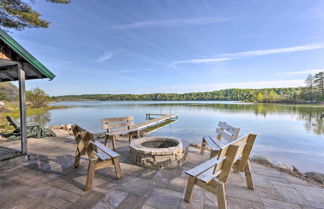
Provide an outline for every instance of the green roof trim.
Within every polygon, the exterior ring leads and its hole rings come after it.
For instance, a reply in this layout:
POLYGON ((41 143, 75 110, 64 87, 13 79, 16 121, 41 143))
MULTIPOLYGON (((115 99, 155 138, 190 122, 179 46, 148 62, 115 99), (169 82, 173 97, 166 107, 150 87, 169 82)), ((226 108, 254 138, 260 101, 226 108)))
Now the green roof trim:
POLYGON ((17 42, 8 34, 5 31, 0 28, 0 39, 6 44, 14 51, 20 56, 23 58, 30 64, 34 67, 42 74, 46 77, 52 80, 55 76, 50 70, 41 63, 33 56, 26 50, 17 42))

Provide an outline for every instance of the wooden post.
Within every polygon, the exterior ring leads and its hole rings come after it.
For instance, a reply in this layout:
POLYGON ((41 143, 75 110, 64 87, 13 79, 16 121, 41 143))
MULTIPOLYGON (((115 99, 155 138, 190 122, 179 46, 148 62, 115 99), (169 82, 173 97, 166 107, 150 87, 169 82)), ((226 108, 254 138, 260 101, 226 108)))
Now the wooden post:
POLYGON ((25 86, 25 72, 21 64, 18 64, 17 67, 19 82, 19 92, 20 110, 20 122, 21 140, 21 148, 22 154, 27 154, 27 137, 26 118, 26 105, 25 86))

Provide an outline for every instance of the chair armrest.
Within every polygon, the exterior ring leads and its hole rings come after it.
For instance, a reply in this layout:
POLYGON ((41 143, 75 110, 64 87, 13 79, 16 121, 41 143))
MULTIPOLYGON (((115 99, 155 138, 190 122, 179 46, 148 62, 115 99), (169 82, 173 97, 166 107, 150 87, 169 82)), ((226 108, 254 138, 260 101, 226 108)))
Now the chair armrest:
POLYGON ((94 145, 103 152, 107 154, 108 155, 113 158, 119 157, 121 156, 117 153, 111 150, 98 141, 91 141, 90 143, 94 145))

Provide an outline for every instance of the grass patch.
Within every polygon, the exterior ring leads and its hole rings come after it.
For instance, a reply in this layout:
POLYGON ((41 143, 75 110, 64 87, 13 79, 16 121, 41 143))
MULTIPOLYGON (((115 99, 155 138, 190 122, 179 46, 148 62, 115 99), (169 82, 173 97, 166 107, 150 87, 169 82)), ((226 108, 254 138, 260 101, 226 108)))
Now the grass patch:
MULTIPOLYGON (((14 119, 18 119, 20 116, 20 112, 19 105, 16 103, 8 103, 6 108, 2 108, 0 111, 0 131, 1 133, 5 133, 12 132, 14 129, 8 123, 6 116, 9 116, 13 118, 14 119)), ((36 115, 40 115, 50 110, 57 109, 69 108, 69 106, 47 106, 39 108, 32 108, 29 106, 27 106, 26 109, 26 113, 27 117, 36 115)))

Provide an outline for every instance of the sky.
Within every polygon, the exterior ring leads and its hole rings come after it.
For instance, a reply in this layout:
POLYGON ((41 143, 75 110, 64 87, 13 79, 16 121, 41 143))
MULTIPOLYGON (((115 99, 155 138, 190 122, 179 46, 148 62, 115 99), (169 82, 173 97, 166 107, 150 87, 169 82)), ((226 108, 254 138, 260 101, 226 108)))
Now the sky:
POLYGON ((303 86, 306 75, 324 71, 324 0, 247 0, 243 1, 231 0, 222 1, 214 0, 74 0, 68 5, 53 4, 38 0, 32 6, 51 23, 48 29, 28 29, 21 31, 11 31, 10 35, 36 57, 56 75, 54 80, 32 80, 27 82, 27 88, 40 87, 53 96, 75 94, 126 93, 185 92, 210 91, 229 88, 250 88, 303 86))

